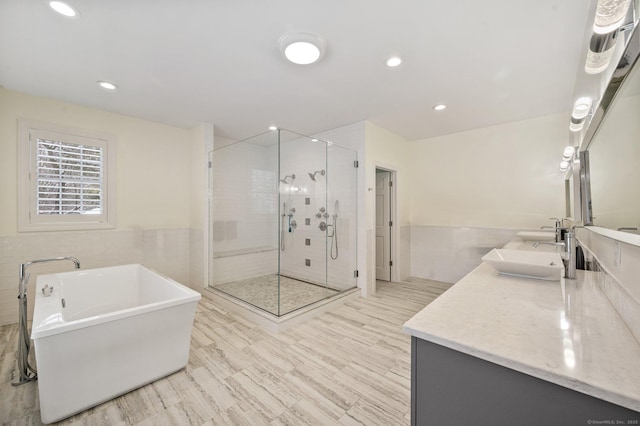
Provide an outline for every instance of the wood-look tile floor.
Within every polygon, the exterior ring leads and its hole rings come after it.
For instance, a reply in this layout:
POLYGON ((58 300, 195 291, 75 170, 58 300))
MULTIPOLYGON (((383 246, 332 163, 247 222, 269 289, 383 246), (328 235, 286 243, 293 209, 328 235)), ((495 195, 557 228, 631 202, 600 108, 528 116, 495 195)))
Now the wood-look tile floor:
MULTIPOLYGON (((189 364, 185 369, 65 420, 60 424, 105 425, 125 424, 142 425, 181 425, 186 424, 227 425, 401 425, 410 423, 410 337, 402 332, 402 324, 447 289, 449 284, 417 279, 398 283, 377 282, 377 295, 352 300, 337 308, 279 334, 272 334, 244 319, 222 309, 204 296, 198 307, 193 330, 189 364)), ((10 384, 16 372, 15 356, 17 336, 17 325, 0 327, 0 422, 4 425, 40 424, 37 381, 14 388, 10 384)))

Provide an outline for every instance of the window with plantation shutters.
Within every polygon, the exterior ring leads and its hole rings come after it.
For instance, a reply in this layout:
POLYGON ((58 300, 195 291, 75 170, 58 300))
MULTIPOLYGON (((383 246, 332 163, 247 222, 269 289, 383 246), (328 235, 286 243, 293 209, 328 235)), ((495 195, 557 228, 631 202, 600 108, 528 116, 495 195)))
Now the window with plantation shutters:
POLYGON ((110 172, 114 169, 115 151, 115 141, 113 137, 83 130, 63 128, 59 126, 20 120, 20 151, 23 158, 20 162, 25 168, 19 189, 20 209, 18 221, 20 231, 58 230, 114 228, 114 177, 110 172))
POLYGON ((36 138, 37 188, 36 215, 92 214, 100 214, 102 210, 103 193, 102 188, 103 148, 97 146, 68 143, 61 141, 36 138))

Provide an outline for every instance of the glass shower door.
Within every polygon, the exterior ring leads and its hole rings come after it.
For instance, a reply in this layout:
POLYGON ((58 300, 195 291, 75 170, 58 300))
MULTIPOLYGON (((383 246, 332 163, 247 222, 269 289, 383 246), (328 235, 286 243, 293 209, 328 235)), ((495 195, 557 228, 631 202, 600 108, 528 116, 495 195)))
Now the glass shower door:
POLYGON ((327 143, 322 141, 283 130, 280 133, 280 218, 280 298, 279 315, 284 315, 328 297, 327 278, 327 248, 328 222, 330 218, 327 203, 327 143))

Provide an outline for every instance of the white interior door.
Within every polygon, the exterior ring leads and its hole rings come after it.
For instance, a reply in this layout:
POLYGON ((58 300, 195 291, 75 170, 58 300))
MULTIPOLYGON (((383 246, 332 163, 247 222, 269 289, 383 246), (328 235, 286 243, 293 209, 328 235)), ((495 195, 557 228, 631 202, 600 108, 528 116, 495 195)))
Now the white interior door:
POLYGON ((376 279, 387 281, 391 281, 390 235, 390 224, 391 220, 390 213, 390 172, 382 171, 376 170, 376 244, 375 248, 376 252, 376 279))

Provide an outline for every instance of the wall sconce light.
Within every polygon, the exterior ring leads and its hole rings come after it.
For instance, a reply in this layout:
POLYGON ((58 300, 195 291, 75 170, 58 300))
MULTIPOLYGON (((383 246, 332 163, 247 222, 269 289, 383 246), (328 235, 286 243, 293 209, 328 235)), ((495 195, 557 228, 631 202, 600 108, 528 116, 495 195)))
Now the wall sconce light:
POLYGON ((584 123, 584 119, 578 120, 577 120, 572 117, 570 121, 569 129, 573 132, 578 132, 583 129, 584 123))
POLYGON ((595 33, 600 34, 604 34, 609 33, 620 28, 626 16, 631 0, 598 0, 596 8, 596 13, 593 28, 595 33))
POLYGON ((572 116, 572 117, 578 120, 584 119, 589 113, 592 105, 592 99, 589 97, 581 97, 575 101, 572 116))
POLYGON ((575 152, 575 148, 572 146, 568 146, 564 149, 563 154, 563 159, 566 161, 571 161, 571 160, 573 157, 575 152))
POLYGON ((597 74, 607 69, 612 58, 617 39, 618 29, 606 34, 594 33, 591 38, 585 65, 585 71, 589 74, 597 74))
POLYGON ((560 170, 563 171, 567 171, 569 167, 570 164, 569 161, 561 161, 560 166, 560 170))

